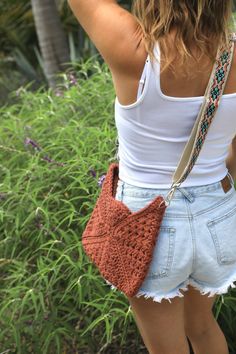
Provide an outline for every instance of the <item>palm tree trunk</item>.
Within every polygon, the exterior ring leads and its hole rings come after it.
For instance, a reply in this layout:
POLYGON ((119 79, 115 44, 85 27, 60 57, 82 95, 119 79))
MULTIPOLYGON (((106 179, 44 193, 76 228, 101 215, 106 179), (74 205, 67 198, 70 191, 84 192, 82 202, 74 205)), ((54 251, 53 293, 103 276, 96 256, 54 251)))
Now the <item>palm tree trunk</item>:
POLYGON ((50 87, 55 88, 57 81, 56 74, 62 71, 66 68, 65 62, 67 64, 70 60, 69 52, 69 48, 65 33, 62 26, 59 15, 55 0, 31 0, 32 7, 39 44, 44 62, 44 72, 50 86, 50 87))

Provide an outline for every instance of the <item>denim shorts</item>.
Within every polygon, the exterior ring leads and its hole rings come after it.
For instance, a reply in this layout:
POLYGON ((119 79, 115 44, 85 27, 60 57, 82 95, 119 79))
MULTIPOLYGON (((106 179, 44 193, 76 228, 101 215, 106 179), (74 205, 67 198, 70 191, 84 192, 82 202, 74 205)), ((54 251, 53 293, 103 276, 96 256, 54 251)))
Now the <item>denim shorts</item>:
MULTIPOLYGON (((210 184, 191 187, 178 187, 175 192, 170 204, 166 209, 156 243, 148 272, 140 288, 135 296, 144 296, 158 302, 164 299, 169 300, 175 296, 184 297, 180 290, 186 291, 189 284, 199 290, 201 294, 208 294, 212 296, 229 292, 229 287, 235 287, 236 275, 236 193, 232 176, 228 173, 232 188, 225 192, 220 181, 210 184)), ((136 187, 119 179, 116 192, 115 199, 120 200, 133 212, 142 208, 158 195, 166 196, 170 189, 159 189, 136 187)), ((113 290, 117 290, 112 284, 106 281, 113 290)))

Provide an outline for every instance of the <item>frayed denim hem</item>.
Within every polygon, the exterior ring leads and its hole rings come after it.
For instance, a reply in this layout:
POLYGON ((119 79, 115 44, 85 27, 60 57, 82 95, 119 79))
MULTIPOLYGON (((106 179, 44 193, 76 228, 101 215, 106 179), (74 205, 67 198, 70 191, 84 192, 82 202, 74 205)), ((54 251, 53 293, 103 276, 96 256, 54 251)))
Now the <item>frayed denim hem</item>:
POLYGON ((213 287, 204 286, 204 284, 201 284, 192 279, 190 279, 190 285, 191 285, 198 290, 199 290, 202 295, 205 295, 209 293, 208 297, 213 297, 214 295, 218 295, 225 294, 229 292, 230 288, 235 288, 236 286, 235 281, 236 283, 236 275, 234 274, 229 280, 222 285, 213 288, 213 287))
MULTIPOLYGON (((171 292, 166 295, 157 295, 156 292, 148 292, 143 290, 139 290, 135 296, 136 297, 144 296, 146 298, 151 298, 156 302, 161 302, 161 300, 165 299, 169 301, 171 304, 171 300, 169 299, 176 297, 176 296, 181 297, 185 296, 180 292, 180 290, 187 291, 188 289, 187 285, 189 284, 188 280, 184 282, 182 286, 178 287, 171 292)), ((113 291, 115 291, 120 290, 115 287, 115 286, 105 279, 106 283, 110 286, 113 291)))
MULTIPOLYGON (((225 294, 229 292, 230 288, 235 288, 236 286, 235 281, 236 283, 236 275, 233 275, 229 280, 222 285, 214 288, 206 286, 195 281, 194 279, 190 278, 184 282, 178 287, 172 291, 165 295, 160 295, 155 292, 156 291, 151 291, 139 290, 135 296, 135 297, 139 297, 143 296, 146 298, 151 298, 154 300, 153 301, 161 303, 162 300, 165 299, 169 301, 171 304, 171 300, 175 297, 184 297, 184 293, 183 295, 179 290, 188 291, 188 285, 191 285, 201 293, 201 295, 206 295, 209 293, 208 297, 213 297, 214 295, 218 295, 225 294)), ((105 279, 106 283, 110 286, 113 291, 120 291, 114 285, 105 279)))
POLYGON ((184 297, 184 294, 181 293, 180 290, 187 291, 188 289, 187 284, 182 285, 184 286, 179 287, 166 295, 158 295, 154 292, 149 292, 142 290, 138 291, 138 293, 134 296, 138 297, 143 296, 146 298, 152 298, 153 300, 153 301, 161 303, 162 300, 168 300, 171 304, 171 300, 169 299, 173 299, 175 297, 184 297))
POLYGON ((119 291, 119 289, 114 286, 114 285, 104 278, 103 278, 107 284, 111 287, 111 290, 115 291, 119 291))

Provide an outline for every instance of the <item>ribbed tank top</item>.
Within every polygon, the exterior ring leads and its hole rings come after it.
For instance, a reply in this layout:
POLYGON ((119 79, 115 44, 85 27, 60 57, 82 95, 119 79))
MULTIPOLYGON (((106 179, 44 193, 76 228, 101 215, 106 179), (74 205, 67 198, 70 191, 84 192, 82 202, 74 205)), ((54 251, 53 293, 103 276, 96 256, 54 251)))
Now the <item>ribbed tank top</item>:
MULTIPOLYGON (((157 41, 154 48, 154 54, 157 59, 152 64, 148 54, 140 82, 137 99, 135 103, 128 105, 121 105, 116 95, 115 104, 115 120, 118 138, 119 178, 124 181, 135 186, 150 188, 169 188, 172 183, 172 178, 198 115, 204 96, 179 98, 165 95, 161 92, 160 81, 160 48, 157 41), (145 79, 145 84, 142 93, 141 91, 145 79)), ((220 181, 227 173, 226 160, 231 142, 236 133, 236 93, 223 95, 218 110, 210 127, 204 144, 195 165, 186 180, 182 183, 181 187, 204 185, 220 181)))

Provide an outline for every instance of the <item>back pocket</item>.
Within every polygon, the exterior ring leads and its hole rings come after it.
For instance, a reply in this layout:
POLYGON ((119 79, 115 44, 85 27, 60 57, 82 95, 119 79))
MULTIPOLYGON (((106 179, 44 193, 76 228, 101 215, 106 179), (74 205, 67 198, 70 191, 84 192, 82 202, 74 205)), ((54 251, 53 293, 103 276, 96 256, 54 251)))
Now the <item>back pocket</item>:
POLYGON ((236 262, 236 209, 234 206, 234 209, 222 216, 217 218, 213 219, 206 224, 209 230, 214 243, 215 248, 216 252, 217 260, 220 265, 231 264, 236 262))
POLYGON ((153 253, 153 257, 146 277, 148 279, 153 279, 167 277, 172 267, 174 254, 175 240, 176 229, 174 227, 162 226, 161 225, 160 230, 153 253))

